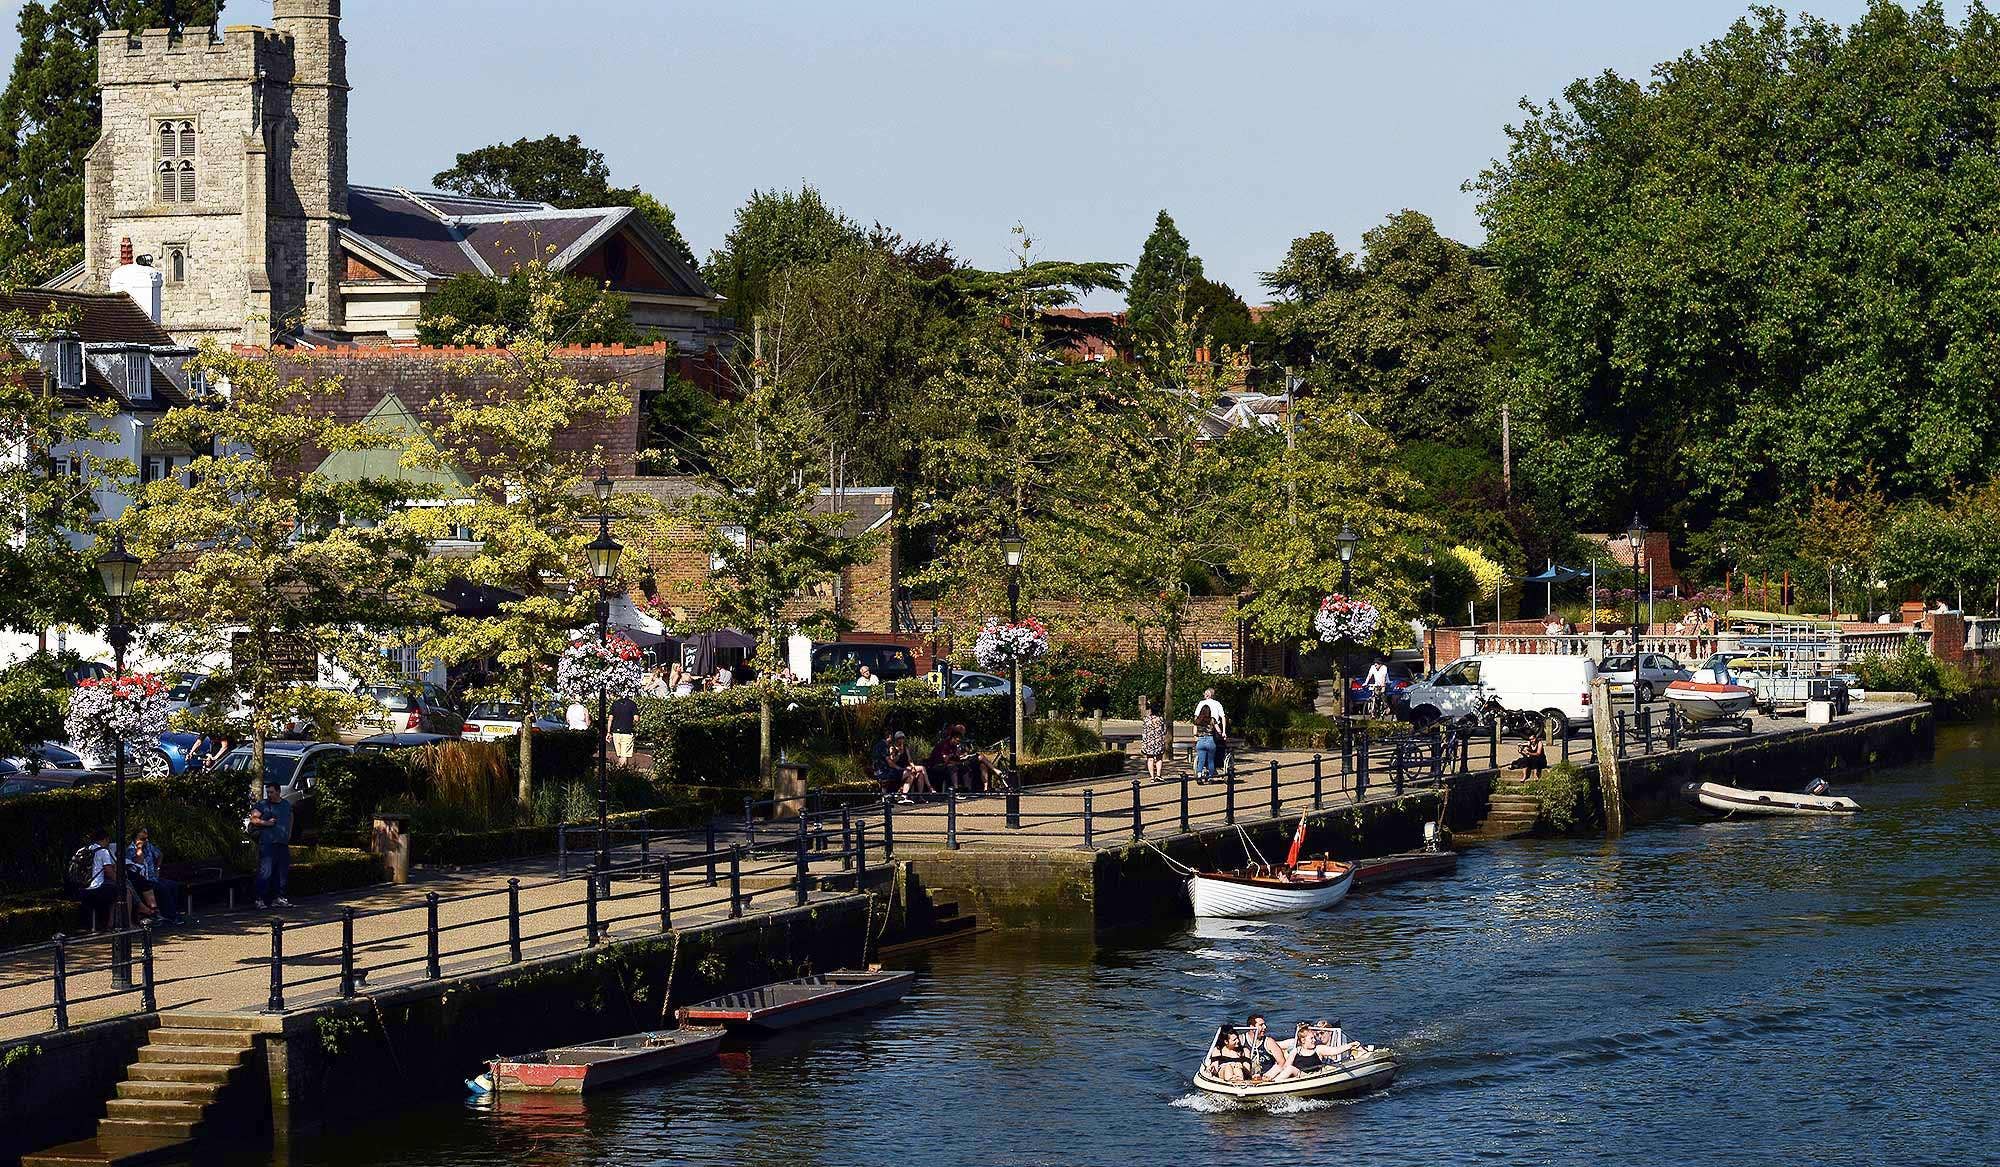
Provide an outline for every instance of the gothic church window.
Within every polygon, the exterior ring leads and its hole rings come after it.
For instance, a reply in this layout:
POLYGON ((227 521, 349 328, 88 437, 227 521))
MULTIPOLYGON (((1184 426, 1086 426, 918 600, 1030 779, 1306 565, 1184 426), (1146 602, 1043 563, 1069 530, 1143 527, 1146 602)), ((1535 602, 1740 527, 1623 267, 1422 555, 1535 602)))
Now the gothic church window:
POLYGON ((196 150, 196 130, 191 120, 174 121, 164 120, 158 123, 158 201, 190 203, 195 201, 195 166, 193 160, 196 150))
POLYGON ((182 161, 179 167, 179 201, 185 203, 191 203, 195 201, 195 167, 191 161, 182 161))

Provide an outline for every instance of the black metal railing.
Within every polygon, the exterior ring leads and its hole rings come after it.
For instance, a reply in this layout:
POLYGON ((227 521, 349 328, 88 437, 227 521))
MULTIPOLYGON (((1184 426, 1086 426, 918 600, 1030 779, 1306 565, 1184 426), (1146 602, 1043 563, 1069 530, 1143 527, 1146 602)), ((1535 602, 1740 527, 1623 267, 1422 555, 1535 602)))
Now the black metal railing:
POLYGON ((0 996, 17 989, 47 987, 49 1001, 0 1012, 0 1021, 40 1014, 50 1014, 54 1030, 68 1029, 72 1023, 72 1010, 99 1002, 123 999, 121 1013, 150 1013, 158 1008, 152 927, 142 926, 121 931, 105 931, 75 935, 58 934, 49 942, 12 949, 7 952, 8 967, 0 984, 0 996))

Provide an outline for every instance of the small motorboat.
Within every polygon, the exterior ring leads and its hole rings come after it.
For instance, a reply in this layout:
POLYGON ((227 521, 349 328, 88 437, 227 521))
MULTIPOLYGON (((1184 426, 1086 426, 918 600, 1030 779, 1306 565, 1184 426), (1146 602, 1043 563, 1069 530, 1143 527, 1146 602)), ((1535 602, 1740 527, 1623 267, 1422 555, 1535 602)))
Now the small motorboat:
POLYGON ((1692 722, 1698 724, 1718 721, 1741 720, 1756 706, 1757 692, 1751 688, 1735 684, 1677 680, 1670 683, 1663 692, 1664 698, 1692 722))
POLYGON ((514 1058, 496 1058, 488 1064, 487 1072, 466 1083, 476 1093, 577 1093, 710 1059, 716 1054, 726 1032, 721 1027, 709 1027, 639 1033, 598 1042, 554 1048, 514 1058))
POLYGON ((1702 806, 1719 812, 1767 815, 1844 815, 1858 812, 1861 806, 1851 798, 1816 792, 1797 793, 1740 789, 1715 782, 1694 782, 1684 787, 1687 795, 1702 806))
POLYGON ((1284 1098, 1323 1098, 1350 1095, 1385 1087, 1393 1080, 1399 1067, 1393 1050, 1351 1043, 1334 1061, 1299 1077, 1276 1081, 1229 1082, 1211 1075, 1207 1060, 1192 1080, 1196 1088, 1208 1094, 1237 1100, 1254 1101, 1284 1098))
POLYGON ((1301 864, 1298 859, 1308 823, 1302 817, 1284 864, 1259 863, 1235 871, 1195 871, 1186 878, 1194 915, 1199 918, 1241 918, 1324 909, 1338 903, 1353 886, 1354 865, 1322 858, 1301 864))
POLYGON ((916 977, 912 971, 842 970, 780 982, 722 996, 677 1010, 681 1025, 716 1025, 772 1031, 783 1030, 868 1008, 898 1002, 908 991, 916 977))

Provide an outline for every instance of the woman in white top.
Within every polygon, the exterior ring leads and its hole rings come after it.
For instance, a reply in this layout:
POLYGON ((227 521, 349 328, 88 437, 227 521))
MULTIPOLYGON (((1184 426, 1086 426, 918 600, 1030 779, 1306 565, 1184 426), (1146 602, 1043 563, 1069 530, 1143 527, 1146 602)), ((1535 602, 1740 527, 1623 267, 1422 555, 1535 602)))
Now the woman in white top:
POLYGON ((587 706, 580 700, 573 700, 566 709, 566 719, 567 727, 573 731, 588 731, 590 727, 590 716, 587 706))

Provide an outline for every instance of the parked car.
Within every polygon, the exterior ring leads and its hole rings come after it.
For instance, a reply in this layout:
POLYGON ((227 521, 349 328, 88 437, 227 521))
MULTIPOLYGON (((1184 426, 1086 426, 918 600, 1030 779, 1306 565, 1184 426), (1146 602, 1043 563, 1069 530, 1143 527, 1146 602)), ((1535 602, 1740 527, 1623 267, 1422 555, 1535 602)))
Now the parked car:
POLYGON ((377 752, 433 745, 453 739, 442 734, 423 732, 394 732, 374 735, 354 743, 354 750, 359 753, 377 752))
POLYGON ((381 732, 424 732, 445 734, 459 726, 462 721, 445 703, 441 692, 428 685, 379 684, 360 687, 356 695, 371 699, 381 712, 364 716, 356 725, 357 729, 381 732))
POLYGON ((919 675, 914 654, 910 648, 902 645, 859 642, 836 642, 814 646, 811 656, 813 678, 817 680, 830 670, 855 670, 865 665, 872 674, 884 681, 898 681, 919 675))
POLYGON ((170 679, 166 695, 168 715, 190 711, 200 714, 207 708, 206 700, 196 700, 195 693, 200 685, 209 679, 206 675, 197 673, 182 673, 170 679))
POLYGON ((1598 664, 1598 675, 1605 680, 1610 691, 1616 693, 1632 693, 1636 685, 1638 701, 1642 704, 1650 702, 1673 681, 1690 679, 1693 673, 1665 654, 1645 652, 1608 655, 1598 664))
MULTIPOLYGON (((1012 691, 1010 678, 982 672, 955 672, 953 674, 953 686, 952 695, 968 697, 998 696, 1003 697, 1010 696, 1012 691)), ((1024 714, 1033 716, 1036 707, 1033 686, 1024 682, 1022 688, 1022 699, 1024 714)))
POLYGON ((47 768, 30 773, 22 772, 0 775, 0 798, 4 798, 56 790, 65 790, 104 781, 105 776, 95 771, 61 768, 47 768))
POLYGON ((1466 721, 1479 716, 1489 698, 1496 699, 1505 710, 1540 714, 1552 723, 1556 732, 1566 735, 1572 725, 1587 721, 1591 712, 1591 684, 1596 676, 1596 663, 1584 656, 1495 653, 1465 658, 1448 665, 1430 678, 1412 683, 1402 696, 1413 724, 1428 725, 1439 720, 1466 721))
MULTIPOLYGON (((1391 661, 1386 665, 1389 679, 1387 698, 1388 708, 1392 711, 1402 708, 1402 696, 1409 686, 1420 679, 1419 670, 1413 662, 1391 661)), ((1359 713, 1366 709, 1369 697, 1365 671, 1359 675, 1351 676, 1348 681, 1348 712, 1359 713)))
MULTIPOLYGON (((465 740, 488 742, 509 739, 519 732, 521 717, 521 705, 510 702, 490 701, 476 704, 462 722, 461 733, 465 740)), ((560 709, 551 702, 540 711, 531 724, 531 732, 560 731, 568 727, 560 709)))
MULTIPOLYGON (((248 780, 247 788, 253 800, 261 799, 265 783, 277 784, 283 799, 295 802, 311 791, 321 766, 331 758, 352 753, 352 747, 333 742, 284 741, 265 741, 262 778, 248 780)), ((223 772, 243 773, 248 779, 252 752, 250 745, 242 745, 233 749, 221 759, 219 767, 223 772)))

